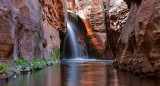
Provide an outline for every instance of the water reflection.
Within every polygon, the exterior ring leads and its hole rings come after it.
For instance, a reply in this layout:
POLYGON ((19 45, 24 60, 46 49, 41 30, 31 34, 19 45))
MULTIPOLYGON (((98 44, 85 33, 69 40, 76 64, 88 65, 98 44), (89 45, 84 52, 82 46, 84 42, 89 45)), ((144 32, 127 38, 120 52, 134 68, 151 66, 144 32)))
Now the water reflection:
POLYGON ((106 86, 106 66, 103 64, 81 64, 71 63, 69 64, 62 64, 62 69, 64 69, 64 71, 62 71, 62 75, 63 75, 62 81, 66 81, 65 82, 62 86, 98 86, 98 85, 102 86, 106 86))
POLYGON ((159 80, 145 79, 141 79, 141 78, 131 74, 125 72, 121 72, 116 70, 111 67, 109 67, 104 64, 84 64, 74 63, 70 63, 68 64, 57 64, 53 66, 47 68, 40 71, 36 72, 35 73, 17 77, 12 79, 8 82, 0 82, 0 86, 160 86, 160 84, 159 80))

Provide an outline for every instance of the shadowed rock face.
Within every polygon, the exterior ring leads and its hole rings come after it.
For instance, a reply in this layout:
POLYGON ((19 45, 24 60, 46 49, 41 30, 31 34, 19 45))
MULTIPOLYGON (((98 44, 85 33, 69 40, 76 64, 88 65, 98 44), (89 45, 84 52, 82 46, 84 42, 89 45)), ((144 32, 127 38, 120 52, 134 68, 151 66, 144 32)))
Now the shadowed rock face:
POLYGON ((116 48, 121 32, 122 28, 123 28, 128 16, 129 10, 126 3, 122 0, 112 0, 114 1, 105 0, 106 2, 104 3, 106 20, 106 26, 107 32, 106 30, 107 36, 106 44, 105 48, 105 52, 104 54, 107 59, 115 59, 116 57, 116 48))
POLYGON ((105 9, 109 8, 106 12, 106 17, 107 37, 105 55, 110 59, 116 58, 115 65, 117 67, 120 69, 130 71, 135 73, 142 74, 149 76, 153 76, 160 77, 160 72, 159 74, 160 68, 159 69, 160 55, 160 37, 159 33, 160 29, 160 21, 159 17, 160 13, 160 7, 159 5, 160 1, 156 0, 125 0, 125 2, 120 3, 115 3, 121 1, 123 0, 118 0, 114 2, 115 4, 111 2, 109 6, 107 3, 106 1, 105 8, 105 9), (128 11, 127 4, 129 8, 129 10, 128 11), (125 3, 126 1, 127 5, 125 3), (107 20, 111 19, 110 20, 110 21, 107 20))
POLYGON ((42 58, 43 54, 48 58, 52 55, 51 50, 52 52, 52 48, 58 49, 60 48, 60 44, 59 31, 64 32, 65 32, 65 15, 66 11, 64 1, 62 0, 51 0, 53 1, 39 0, 1 0, 0 3, 0 39, 1 37, 0 44, 0 59, 16 59, 21 56, 25 57, 29 59, 42 58))
POLYGON ((142 0, 138 1, 133 1, 130 8, 130 12, 127 20, 121 32, 121 35, 117 44, 116 58, 116 62, 115 65, 119 68, 125 70, 131 71, 135 73, 146 74, 144 75, 152 76, 156 76, 160 77, 160 67, 159 69, 160 63, 160 33, 159 35, 160 29, 160 5, 159 7, 160 1, 158 0, 142 0), (139 4, 137 6, 137 3, 141 3, 139 4))
POLYGON ((142 1, 143 0, 124 0, 128 6, 129 10, 131 8, 131 4, 134 3, 136 3, 139 7, 142 1))

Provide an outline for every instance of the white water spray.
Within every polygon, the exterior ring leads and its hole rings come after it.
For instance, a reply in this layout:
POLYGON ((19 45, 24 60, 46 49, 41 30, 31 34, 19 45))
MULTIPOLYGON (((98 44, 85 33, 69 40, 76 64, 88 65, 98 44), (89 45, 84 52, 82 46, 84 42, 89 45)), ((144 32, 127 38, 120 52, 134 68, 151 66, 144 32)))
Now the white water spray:
POLYGON ((77 42, 76 35, 71 25, 72 24, 67 23, 67 28, 70 39, 70 41, 73 46, 72 47, 73 49, 72 50, 74 54, 75 59, 77 57, 79 57, 78 51, 78 47, 77 42))

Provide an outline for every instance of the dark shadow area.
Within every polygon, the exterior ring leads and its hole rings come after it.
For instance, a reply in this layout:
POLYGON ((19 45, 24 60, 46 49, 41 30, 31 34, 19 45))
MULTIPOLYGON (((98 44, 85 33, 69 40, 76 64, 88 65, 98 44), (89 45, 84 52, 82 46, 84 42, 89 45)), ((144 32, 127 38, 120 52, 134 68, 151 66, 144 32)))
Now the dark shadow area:
POLYGON ((143 0, 123 0, 127 3, 129 10, 131 7, 132 2, 133 3, 137 4, 137 6, 140 6, 142 1, 143 0))

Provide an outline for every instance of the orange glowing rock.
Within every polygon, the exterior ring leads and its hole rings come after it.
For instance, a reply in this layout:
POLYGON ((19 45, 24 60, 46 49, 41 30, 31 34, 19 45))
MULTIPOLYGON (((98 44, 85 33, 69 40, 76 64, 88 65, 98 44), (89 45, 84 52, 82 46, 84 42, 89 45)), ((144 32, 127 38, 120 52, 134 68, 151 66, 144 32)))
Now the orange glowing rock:
MULTIPOLYGON (((94 44, 94 48, 97 50, 102 50, 103 48, 104 47, 100 46, 100 43, 99 43, 97 38, 94 36, 94 31, 93 33, 92 28, 89 23, 85 20, 83 20, 83 21, 85 25, 87 30, 88 36, 90 36, 91 39, 90 40, 92 44, 93 46, 94 44)), ((101 51, 97 51, 100 53, 101 53, 101 51)))

